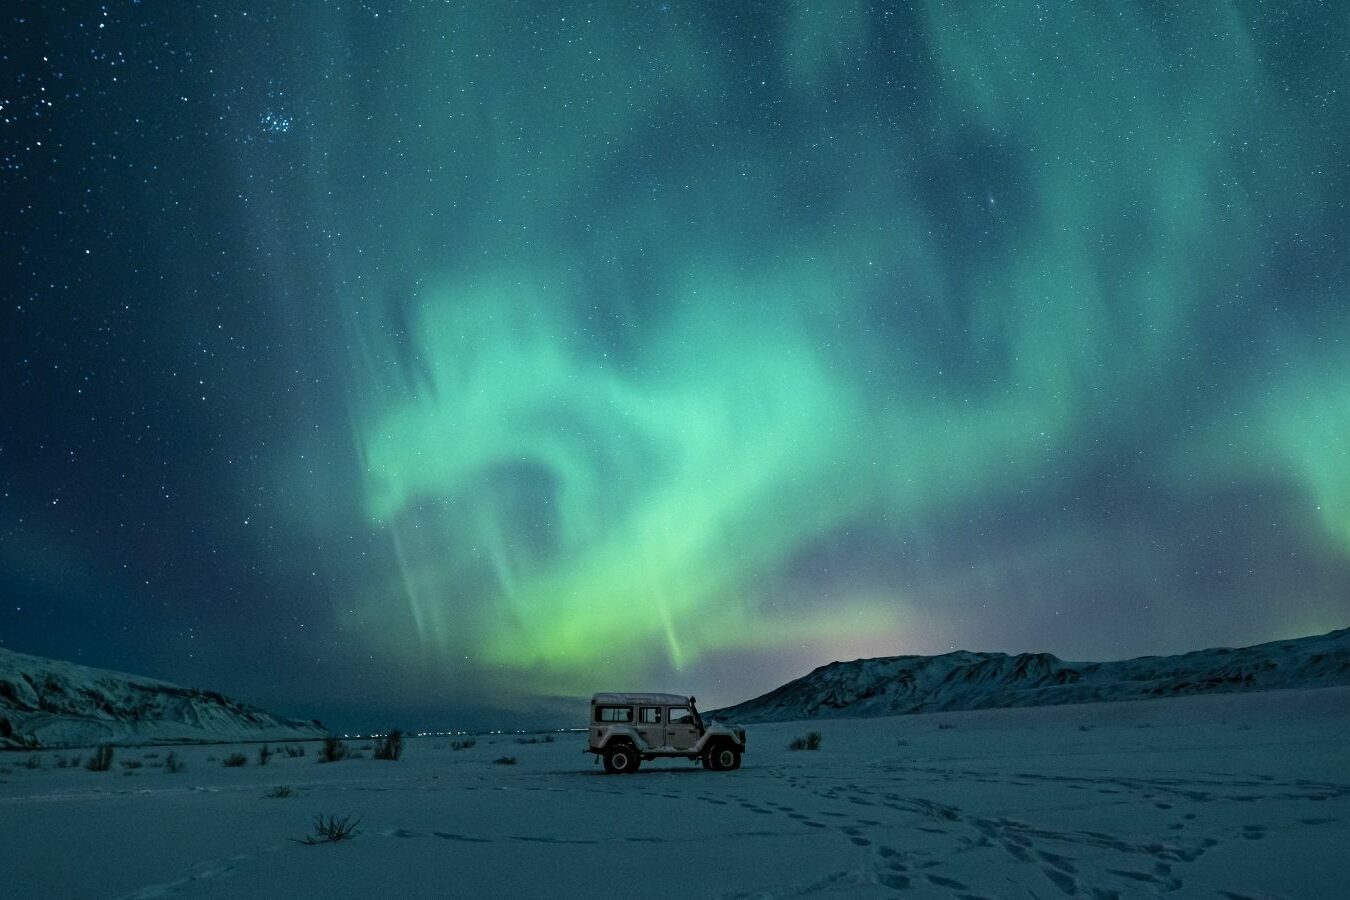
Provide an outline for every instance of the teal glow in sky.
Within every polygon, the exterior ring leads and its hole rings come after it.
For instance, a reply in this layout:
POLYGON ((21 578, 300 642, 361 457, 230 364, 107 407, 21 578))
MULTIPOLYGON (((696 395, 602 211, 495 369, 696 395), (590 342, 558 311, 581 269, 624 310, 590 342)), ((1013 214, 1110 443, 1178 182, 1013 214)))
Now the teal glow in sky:
MULTIPOLYGON (((249 573, 228 595, 183 575, 177 591, 215 597, 168 614, 153 581, 124 588, 154 621, 164 653, 180 653, 187 623, 356 675, 351 708, 397 692, 412 709, 456 708, 456 690, 512 709, 611 687, 694 691, 733 703, 834 658, 968 648, 1112 657, 1263 640, 1345 626, 1350 609, 1350 199, 1347 19, 1332 3, 910 4, 838 3, 351 3, 206 13, 118 12, 191 54, 171 96, 150 72, 99 88, 125 121, 150 123, 120 150, 143 186, 103 159, 116 192, 160 203, 130 295, 166 308, 118 338, 171 358, 129 396, 179 435, 166 464, 201 510, 229 510, 184 552, 200 571, 249 573)), ((80 557, 98 528, 73 539, 32 514, 10 532, 80 557)), ((60 580, 38 562, 28 581, 60 596, 60 580)), ((296 689, 326 703, 319 676, 296 689)), ((141 422, 114 423, 126 443, 141 422)))

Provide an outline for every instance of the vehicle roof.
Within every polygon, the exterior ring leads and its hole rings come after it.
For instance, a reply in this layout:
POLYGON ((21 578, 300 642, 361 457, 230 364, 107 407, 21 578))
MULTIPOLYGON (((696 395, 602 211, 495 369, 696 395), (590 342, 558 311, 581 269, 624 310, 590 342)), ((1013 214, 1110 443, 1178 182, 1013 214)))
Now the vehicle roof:
POLYGON ((640 704, 663 705, 688 705, 690 697, 665 693, 595 693, 592 699, 592 704, 640 704))

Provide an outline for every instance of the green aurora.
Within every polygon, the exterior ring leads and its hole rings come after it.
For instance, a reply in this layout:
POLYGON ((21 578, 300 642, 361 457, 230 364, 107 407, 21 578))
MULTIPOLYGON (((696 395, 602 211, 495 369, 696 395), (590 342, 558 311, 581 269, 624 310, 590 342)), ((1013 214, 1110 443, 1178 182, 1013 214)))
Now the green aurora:
MULTIPOLYGON (((364 579, 340 602, 373 645, 415 646, 451 670, 468 668, 528 691, 558 693, 685 672, 710 655, 786 647, 903 649, 944 615, 903 589, 838 572, 827 603, 804 601, 790 574, 815 549, 857 532, 902 561, 931 522, 998 508, 1071 478, 1083 458, 1128 457, 1157 422, 1175 441, 1149 471, 1186 497, 1228 468, 1288 486, 1341 560, 1350 555, 1350 367, 1277 357, 1286 372, 1268 381, 1235 341, 1245 322, 1302 333, 1308 318, 1274 313, 1277 290, 1291 309, 1314 307, 1326 324, 1318 339, 1342 348, 1350 329, 1341 307, 1346 283, 1280 285, 1273 248, 1334 219, 1345 236, 1346 95, 1345 16, 1283 21, 1274 4, 927 4, 758 4, 732 27, 714 4, 494 4, 401 8, 378 23, 330 15, 311 42, 314 199, 342 238, 330 265, 345 324, 350 424, 360 466, 364 515, 391 542, 397 573, 364 579), (370 78, 354 83, 345 67, 353 56, 385 60, 370 78), (1314 48, 1287 42, 1315 25, 1326 33, 1314 48)), ((1344 597, 1305 595, 1317 625, 1343 625, 1344 597)))

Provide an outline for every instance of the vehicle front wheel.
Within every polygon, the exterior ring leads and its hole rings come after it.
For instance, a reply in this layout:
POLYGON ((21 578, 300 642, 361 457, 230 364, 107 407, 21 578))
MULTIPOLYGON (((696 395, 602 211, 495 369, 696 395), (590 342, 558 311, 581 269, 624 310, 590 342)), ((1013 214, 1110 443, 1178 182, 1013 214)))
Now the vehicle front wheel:
POLYGON ((622 744, 607 749, 604 755, 604 765, 606 772, 613 774, 625 774, 637 771, 640 764, 640 757, 632 747, 626 744, 622 744))

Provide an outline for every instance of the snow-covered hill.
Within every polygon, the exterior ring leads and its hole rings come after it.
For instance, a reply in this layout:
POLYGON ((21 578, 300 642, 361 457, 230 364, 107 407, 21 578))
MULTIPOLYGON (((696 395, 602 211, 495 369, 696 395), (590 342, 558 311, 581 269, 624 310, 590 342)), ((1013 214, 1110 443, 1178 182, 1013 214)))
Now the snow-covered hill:
POLYGON ((757 698, 716 712, 717 716, 747 723, 840 717, 870 717, 925 712, 1035 706, 1143 699, 1191 694, 1350 685, 1350 628, 1328 634, 1237 649, 1217 648, 1166 657, 1148 657, 1112 662, 1067 662, 1045 653, 1014 655, 960 651, 938 656, 899 656, 831 663, 757 698))
POLYGON ((286 719, 213 692, 178 686, 167 682, 18 653, 0 648, 0 748, 77 746, 90 744, 196 741, 293 740, 320 737, 327 733, 319 722, 286 719))

